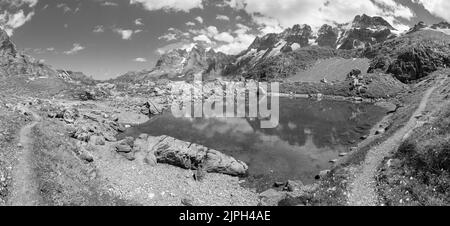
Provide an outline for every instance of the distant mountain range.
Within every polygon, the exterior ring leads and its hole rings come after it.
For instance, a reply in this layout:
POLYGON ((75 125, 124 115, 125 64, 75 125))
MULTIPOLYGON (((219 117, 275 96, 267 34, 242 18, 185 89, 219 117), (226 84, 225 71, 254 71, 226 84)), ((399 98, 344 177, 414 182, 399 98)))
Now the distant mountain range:
POLYGON ((232 56, 196 45, 191 49, 184 50, 175 49, 161 56, 154 69, 127 73, 112 81, 132 82, 164 78, 176 80, 191 80, 195 75, 201 76, 205 79, 222 76, 235 78, 242 77, 266 80, 277 78, 283 78, 291 73, 307 68, 310 64, 318 59, 333 57, 355 57, 355 51, 350 51, 370 48, 374 45, 411 33, 424 30, 431 30, 441 32, 450 35, 450 25, 445 22, 428 26, 423 23, 420 23, 407 32, 401 33, 381 17, 371 17, 364 14, 355 17, 353 22, 345 24, 323 25, 315 33, 309 25, 295 25, 278 34, 272 33, 261 37, 257 37, 249 47, 238 55, 232 56))
MULTIPOLYGON (((419 73, 430 70, 436 67, 450 65, 446 44, 450 33, 450 24, 446 22, 430 25, 419 23, 406 32, 401 33, 381 17, 372 17, 365 15, 357 15, 351 23, 344 24, 322 25, 318 31, 314 31, 309 25, 296 25, 278 34, 272 33, 256 38, 248 48, 237 55, 229 55, 196 45, 189 49, 175 49, 161 56, 153 69, 133 72, 129 72, 109 82, 135 83, 163 78, 173 80, 191 80, 198 76, 207 79, 222 77, 235 79, 248 78, 259 80, 281 80, 309 67, 318 60, 335 57, 348 58, 366 58, 371 59, 370 71, 378 69, 384 72, 393 74, 404 81, 420 77, 419 73), (406 39, 410 41, 413 34, 432 32, 441 34, 431 37, 422 37, 422 39, 413 39, 414 43, 405 44, 406 39), (420 42, 423 38, 431 39, 442 39, 445 43, 424 44, 420 42), (438 62, 430 62, 420 59, 424 57, 417 54, 433 56, 438 62), (438 48, 444 52, 437 51, 432 48, 438 48)), ((23 75, 38 77, 44 76, 59 78, 71 83, 94 84, 95 80, 79 72, 74 72, 63 70, 55 70, 41 62, 18 51, 4 30, 0 30, 0 76, 23 75)))

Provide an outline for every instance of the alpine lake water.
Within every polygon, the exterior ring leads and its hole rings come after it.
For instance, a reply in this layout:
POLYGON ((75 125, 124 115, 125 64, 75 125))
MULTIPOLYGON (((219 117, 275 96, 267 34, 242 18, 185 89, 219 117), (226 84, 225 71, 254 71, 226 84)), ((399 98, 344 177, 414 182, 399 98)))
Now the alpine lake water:
POLYGON ((199 144, 222 152, 247 163, 249 167, 249 174, 246 178, 242 178, 245 186, 261 191, 272 187, 275 182, 284 182, 288 180, 300 180, 305 184, 312 183, 320 171, 331 168, 330 160, 337 159, 340 153, 346 153, 357 144, 362 136, 368 135, 371 128, 387 114, 385 109, 369 103, 355 103, 347 101, 325 100, 318 101, 304 98, 292 98, 282 97, 279 101, 279 125, 272 129, 261 129, 259 118, 182 118, 175 117, 168 111, 154 117, 146 123, 134 126, 119 136, 122 137, 130 136, 137 137, 144 132, 153 136, 167 135, 182 140, 199 144))

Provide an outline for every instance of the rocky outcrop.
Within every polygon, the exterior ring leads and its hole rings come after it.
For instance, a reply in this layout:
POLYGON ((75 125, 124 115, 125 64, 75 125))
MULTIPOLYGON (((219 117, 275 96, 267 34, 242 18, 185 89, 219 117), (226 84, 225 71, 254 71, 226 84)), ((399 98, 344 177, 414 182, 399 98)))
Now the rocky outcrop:
POLYGON ((92 78, 93 77, 88 76, 81 72, 75 72, 67 70, 57 70, 58 76, 65 81, 69 83, 72 83, 84 85, 96 85, 97 83, 97 81, 92 78))
POLYGON ((338 29, 326 24, 319 29, 317 37, 316 42, 319 46, 334 48, 336 48, 339 34, 340 33, 338 29))
POLYGON ((446 67, 450 66, 450 37, 444 33, 431 30, 419 30, 374 46, 370 48, 366 48, 363 54, 364 57, 372 58, 369 72, 381 71, 382 72, 392 74, 398 79, 403 82, 413 81, 424 77, 440 68, 446 67))
POLYGON ((37 60, 32 57, 20 52, 18 52, 14 44, 6 32, 0 28, 0 77, 20 76, 27 77, 37 78, 38 77, 51 77, 56 78, 57 74, 54 70, 49 67, 39 60, 37 60))
POLYGON ((200 145, 182 141, 168 136, 163 136, 159 138, 159 142, 154 147, 154 152, 158 162, 170 164, 182 167, 188 169, 196 169, 200 167, 207 171, 207 172, 220 173, 236 176, 246 175, 248 167, 245 163, 223 154, 218 151, 200 145))
POLYGON ((11 41, 9 36, 8 35, 4 30, 0 29, 0 56, 2 56, 8 54, 12 54, 12 55, 16 54, 16 48, 13 42, 11 41))
POLYGON ((386 21, 380 17, 371 17, 364 14, 356 16, 349 30, 345 31, 341 38, 338 41, 337 47, 340 49, 352 49, 363 48, 379 43, 383 42, 391 38, 396 37, 393 31, 397 31, 386 21))
POLYGON ((128 141, 121 141, 117 147, 116 151, 120 153, 132 154, 139 162, 152 165, 156 164, 156 162, 168 164, 188 169, 196 170, 200 168, 205 171, 211 173, 220 173, 235 176, 242 176, 247 174, 248 167, 244 162, 237 160, 218 151, 196 144, 179 140, 168 136, 153 137, 143 134, 132 143, 128 141))
POLYGON ((407 34, 409 34, 420 31, 429 30, 445 33, 444 34, 450 35, 450 23, 444 21, 436 24, 430 25, 425 24, 423 21, 421 21, 408 31, 407 34))
POLYGON ((233 61, 233 57, 220 52, 215 52, 214 50, 205 48, 198 44, 187 50, 183 49, 175 49, 161 56, 152 70, 145 70, 138 72, 130 72, 115 79, 111 82, 131 82, 135 83, 144 81, 161 79, 182 80, 192 80, 197 76, 206 78, 211 77, 220 76, 224 68, 233 61))

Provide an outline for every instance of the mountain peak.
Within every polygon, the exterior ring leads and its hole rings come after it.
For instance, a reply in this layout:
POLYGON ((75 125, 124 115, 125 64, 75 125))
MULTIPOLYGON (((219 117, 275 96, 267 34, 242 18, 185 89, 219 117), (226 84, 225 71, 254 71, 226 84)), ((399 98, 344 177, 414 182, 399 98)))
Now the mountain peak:
POLYGON ((7 32, 0 28, 0 53, 5 53, 14 54, 17 52, 14 44, 11 40, 7 32))
POLYGON ((365 14, 361 14, 363 15, 357 15, 354 19, 352 25, 353 28, 361 28, 359 29, 366 28, 377 28, 384 27, 390 30, 396 30, 395 28, 384 19, 382 17, 376 16, 372 17, 365 14))

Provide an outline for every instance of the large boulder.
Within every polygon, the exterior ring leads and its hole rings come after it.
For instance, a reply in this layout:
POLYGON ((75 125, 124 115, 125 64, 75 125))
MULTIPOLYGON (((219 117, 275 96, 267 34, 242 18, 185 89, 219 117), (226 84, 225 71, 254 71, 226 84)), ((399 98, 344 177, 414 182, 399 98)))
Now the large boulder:
POLYGON ((153 137, 151 136, 142 135, 141 137, 135 140, 133 149, 136 153, 136 158, 146 163, 151 165, 155 164, 155 160, 159 163, 163 163, 194 170, 201 168, 207 172, 214 173, 221 173, 236 176, 247 175, 248 166, 244 162, 237 160, 218 151, 196 144, 179 140, 168 136, 153 137))

